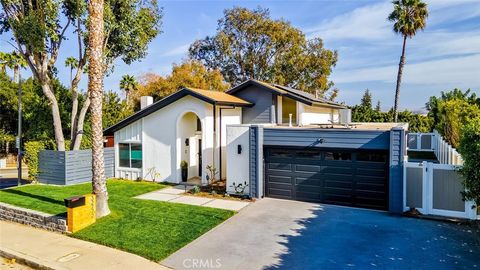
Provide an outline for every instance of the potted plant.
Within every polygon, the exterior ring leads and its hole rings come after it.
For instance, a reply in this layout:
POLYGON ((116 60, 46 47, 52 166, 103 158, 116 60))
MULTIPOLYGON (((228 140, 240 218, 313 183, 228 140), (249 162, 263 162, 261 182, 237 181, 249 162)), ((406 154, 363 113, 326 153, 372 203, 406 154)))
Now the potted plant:
POLYGON ((248 183, 246 181, 243 183, 236 184, 234 181, 231 186, 232 187, 233 187, 235 193, 234 195, 243 199, 249 198, 248 197, 247 193, 246 195, 245 192, 246 188, 248 187, 248 183))
POLYGON ((182 181, 185 182, 188 180, 188 162, 184 160, 182 160, 180 165, 181 169, 181 171, 182 181))

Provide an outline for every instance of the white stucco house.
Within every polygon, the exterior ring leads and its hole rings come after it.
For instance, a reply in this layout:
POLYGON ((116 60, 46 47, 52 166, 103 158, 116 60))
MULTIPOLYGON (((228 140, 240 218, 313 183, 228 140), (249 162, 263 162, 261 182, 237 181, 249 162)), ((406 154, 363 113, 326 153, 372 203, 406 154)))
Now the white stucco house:
POLYGON ((140 179, 179 183, 183 180, 180 165, 185 160, 188 164, 188 183, 207 184, 206 166, 213 165, 218 169, 217 179, 226 179, 227 192, 234 193, 233 183, 248 183, 248 188, 243 192, 254 198, 270 197, 285 199, 337 204, 386 210, 397 213, 403 211, 403 157, 407 154, 405 141, 408 124, 398 123, 350 123, 350 109, 345 106, 293 88, 253 80, 249 80, 225 92, 185 88, 152 104, 143 102, 141 110, 104 131, 105 136, 112 137, 115 150, 115 178, 140 179))
MULTIPOLYGON (((250 80, 226 92, 186 88, 180 90, 153 104, 142 102, 141 110, 111 127, 107 128, 104 133, 107 136, 114 136, 115 157, 115 176, 120 178, 153 180, 177 183, 181 182, 181 173, 180 164, 183 159, 189 166, 187 177, 201 179, 202 184, 207 184, 205 166, 214 164, 219 170, 218 178, 227 178, 227 126, 245 124, 290 125, 328 124, 339 121, 339 111, 345 106, 317 98, 307 93, 254 80, 250 80), (275 92, 275 98, 271 97, 275 92)), ((231 149, 237 153, 239 149, 231 149)))
POLYGON ((220 167, 221 154, 219 150, 226 146, 225 134, 227 124, 241 124, 242 107, 251 106, 249 102, 222 92, 185 88, 153 104, 144 104, 145 107, 138 112, 104 131, 105 135, 114 133, 115 161, 115 177, 131 179, 143 179, 160 181, 181 182, 180 162, 184 160, 189 164, 188 172, 189 178, 201 178, 202 183, 206 183, 205 165, 215 164, 216 169, 220 167))

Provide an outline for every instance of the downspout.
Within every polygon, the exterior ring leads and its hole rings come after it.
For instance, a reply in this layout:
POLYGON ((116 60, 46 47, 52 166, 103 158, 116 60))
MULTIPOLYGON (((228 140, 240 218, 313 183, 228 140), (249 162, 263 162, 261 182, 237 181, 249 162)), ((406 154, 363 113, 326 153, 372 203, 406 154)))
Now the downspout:
POLYGON ((220 143, 219 150, 219 177, 221 181, 222 179, 222 110, 225 109, 233 109, 237 108, 234 106, 230 106, 232 107, 223 107, 219 108, 219 124, 220 128, 219 133, 219 145, 220 143))
MULTIPOLYGON (((212 158, 212 166, 215 167, 215 157, 216 139, 216 103, 214 103, 213 106, 213 141, 212 158)), ((207 184, 208 184, 210 180, 211 179, 207 180, 207 184)), ((214 177, 214 176, 215 175, 211 176, 214 177)))

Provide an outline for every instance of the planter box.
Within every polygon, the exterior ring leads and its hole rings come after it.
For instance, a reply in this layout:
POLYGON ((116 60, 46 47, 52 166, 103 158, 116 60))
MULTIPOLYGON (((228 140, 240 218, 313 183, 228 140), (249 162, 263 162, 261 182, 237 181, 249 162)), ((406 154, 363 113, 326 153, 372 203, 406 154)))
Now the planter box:
MULTIPOLYGON (((86 150, 64 151, 42 150, 39 154, 39 167, 38 182, 46 184, 67 185, 90 182, 92 177, 92 158, 91 149, 86 150)), ((114 148, 104 148, 104 156, 105 176, 109 178, 114 176, 114 148)))

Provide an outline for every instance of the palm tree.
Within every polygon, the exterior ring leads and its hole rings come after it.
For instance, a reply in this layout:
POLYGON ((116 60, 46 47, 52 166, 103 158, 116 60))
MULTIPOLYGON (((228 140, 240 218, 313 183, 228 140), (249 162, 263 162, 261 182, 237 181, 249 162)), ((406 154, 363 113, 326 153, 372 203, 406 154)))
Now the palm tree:
POLYGON ((0 52, 0 69, 4 72, 6 72, 7 67, 13 70, 13 80, 14 82, 18 82, 20 73, 20 69, 24 68, 28 65, 27 64, 24 58, 15 51, 11 52, 13 53, 8 53, 0 52))
POLYGON ((428 16, 427 4, 419 0, 393 0, 394 9, 387 19, 395 24, 393 26, 393 32, 403 35, 403 41, 402 54, 401 54, 398 72, 395 95, 394 114, 394 121, 398 122, 398 107, 400 92, 400 87, 404 64, 405 64, 405 50, 407 37, 413 38, 419 29, 422 30, 426 27, 426 20, 428 16))
POLYGON ((67 57, 65 61, 65 67, 69 67, 70 69, 70 82, 72 82, 73 78, 73 70, 79 67, 79 61, 74 57, 67 57))
POLYGON ((138 84, 134 76, 132 76, 127 74, 123 76, 122 75, 122 80, 120 82, 120 89, 124 91, 127 103, 128 104, 130 104, 130 98, 133 91, 137 88, 138 84))
POLYGON ((90 0, 88 3, 89 20, 88 25, 88 58, 89 62, 88 69, 88 74, 89 78, 88 85, 88 91, 91 102, 90 106, 91 116, 92 138, 92 185, 93 193, 96 194, 96 213, 97 217, 107 216, 110 212, 108 205, 108 195, 104 167, 103 142, 102 114, 103 82, 105 67, 103 59, 104 21, 103 17, 104 5, 104 0, 90 0))

